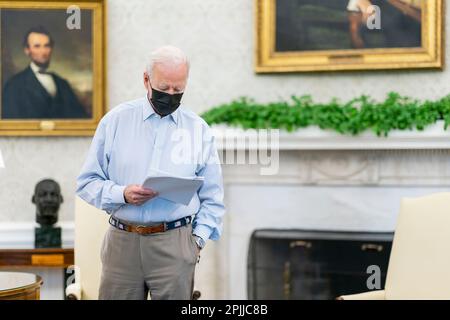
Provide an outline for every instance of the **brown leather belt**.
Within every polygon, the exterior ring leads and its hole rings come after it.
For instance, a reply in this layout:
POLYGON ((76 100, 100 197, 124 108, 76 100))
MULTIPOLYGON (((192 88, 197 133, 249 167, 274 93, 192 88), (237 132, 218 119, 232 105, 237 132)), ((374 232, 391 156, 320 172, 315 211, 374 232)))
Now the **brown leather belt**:
POLYGON ((162 223, 157 225, 148 226, 140 225, 134 225, 126 223, 110 215, 109 223, 116 228, 124 231, 136 233, 142 235, 146 235, 154 233, 158 233, 163 232, 183 226, 191 223, 193 218, 190 216, 184 217, 180 219, 174 221, 162 223))

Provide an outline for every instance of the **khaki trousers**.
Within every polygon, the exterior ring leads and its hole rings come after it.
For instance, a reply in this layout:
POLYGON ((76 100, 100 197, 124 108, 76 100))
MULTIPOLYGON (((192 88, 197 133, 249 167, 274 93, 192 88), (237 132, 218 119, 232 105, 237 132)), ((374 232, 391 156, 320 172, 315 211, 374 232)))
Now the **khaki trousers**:
POLYGON ((192 234, 192 223, 188 225, 167 231, 143 236, 138 234, 120 230, 110 226, 104 237, 101 251, 102 273, 99 294, 99 300, 146 300, 149 292, 152 300, 166 299, 187 300, 192 299, 195 267, 199 259, 197 245, 192 234))

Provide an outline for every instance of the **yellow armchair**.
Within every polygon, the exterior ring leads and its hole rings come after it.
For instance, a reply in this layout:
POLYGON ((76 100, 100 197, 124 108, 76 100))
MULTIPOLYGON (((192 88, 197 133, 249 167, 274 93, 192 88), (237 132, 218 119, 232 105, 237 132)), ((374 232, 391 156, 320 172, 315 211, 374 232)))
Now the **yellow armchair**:
POLYGON ((80 198, 76 196, 75 205, 75 283, 69 285, 66 289, 66 295, 69 299, 84 300, 93 300, 98 299, 98 295, 101 273, 101 268, 100 251, 104 236, 109 226, 108 220, 109 216, 105 212, 94 207, 88 204, 80 198))
POLYGON ((417 198, 406 198, 402 201, 388 267, 385 289, 371 292, 353 295, 345 295, 338 298, 340 300, 426 300, 430 299, 437 300, 450 299, 450 193, 440 193, 417 198))

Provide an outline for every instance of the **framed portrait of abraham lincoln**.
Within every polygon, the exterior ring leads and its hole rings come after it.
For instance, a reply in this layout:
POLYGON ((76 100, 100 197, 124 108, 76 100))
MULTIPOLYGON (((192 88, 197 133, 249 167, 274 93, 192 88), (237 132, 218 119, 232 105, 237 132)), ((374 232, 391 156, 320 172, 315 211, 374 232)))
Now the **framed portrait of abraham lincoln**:
POLYGON ((106 98, 106 90, 105 5, 104 0, 58 1, 54 0, 44 1, 0 1, 0 135, 7 136, 79 136, 92 135, 105 112, 106 98))
POLYGON ((426 68, 440 70, 444 64, 443 42, 444 36, 444 0, 255 0, 255 33, 256 38, 255 51, 255 69, 256 73, 302 72, 356 70, 419 69, 426 68))

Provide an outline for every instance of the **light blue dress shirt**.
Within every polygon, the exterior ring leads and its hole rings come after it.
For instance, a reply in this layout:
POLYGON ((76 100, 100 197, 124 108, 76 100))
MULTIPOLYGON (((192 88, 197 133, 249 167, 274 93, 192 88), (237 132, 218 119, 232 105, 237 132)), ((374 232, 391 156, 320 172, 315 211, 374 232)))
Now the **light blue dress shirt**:
POLYGON ((87 202, 120 219, 136 224, 149 224, 172 221, 195 214, 193 222, 193 233, 204 239, 218 240, 222 231, 222 218, 225 212, 223 201, 223 185, 220 163, 211 130, 202 118, 181 106, 171 115, 161 118, 153 109, 146 95, 144 98, 124 103, 114 108, 103 117, 98 126, 85 162, 77 181, 77 195, 87 202), (187 206, 158 197, 150 200, 140 206, 126 204, 124 197, 124 188, 131 184, 142 184, 146 177, 166 174, 185 177, 200 176, 204 177, 204 183, 187 206))

